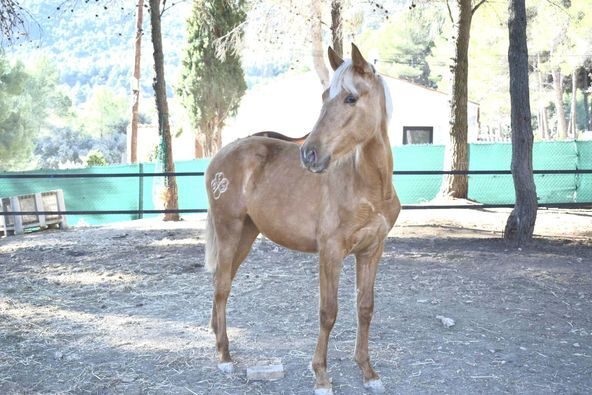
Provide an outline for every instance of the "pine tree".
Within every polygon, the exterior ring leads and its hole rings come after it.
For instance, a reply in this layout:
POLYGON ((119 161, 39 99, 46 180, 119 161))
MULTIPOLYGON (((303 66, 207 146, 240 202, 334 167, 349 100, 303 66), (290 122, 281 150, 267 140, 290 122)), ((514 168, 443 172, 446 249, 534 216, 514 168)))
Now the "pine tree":
POLYGON ((242 28, 246 19, 245 0, 205 0, 194 3, 192 13, 188 21, 188 45, 185 51, 181 79, 177 91, 182 98, 196 132, 195 151, 196 157, 213 156, 221 146, 221 131, 227 118, 235 114, 246 88, 241 62, 234 44, 231 49, 221 50, 225 43, 239 42, 243 35, 242 28))

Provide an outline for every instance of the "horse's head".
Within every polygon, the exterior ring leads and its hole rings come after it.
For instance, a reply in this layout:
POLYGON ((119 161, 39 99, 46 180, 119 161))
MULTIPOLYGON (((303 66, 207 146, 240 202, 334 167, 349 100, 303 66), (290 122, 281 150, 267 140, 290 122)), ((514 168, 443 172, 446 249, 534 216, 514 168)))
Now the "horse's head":
POLYGON ((320 115, 313 129, 304 143, 300 151, 302 164, 309 170, 316 173, 323 172, 329 167, 330 163, 352 153, 366 142, 373 138, 390 115, 390 98, 386 84, 378 74, 373 66, 364 59, 356 46, 352 44, 352 60, 343 61, 330 47, 328 52, 330 64, 335 72, 331 81, 330 87, 323 93, 323 104, 320 115))

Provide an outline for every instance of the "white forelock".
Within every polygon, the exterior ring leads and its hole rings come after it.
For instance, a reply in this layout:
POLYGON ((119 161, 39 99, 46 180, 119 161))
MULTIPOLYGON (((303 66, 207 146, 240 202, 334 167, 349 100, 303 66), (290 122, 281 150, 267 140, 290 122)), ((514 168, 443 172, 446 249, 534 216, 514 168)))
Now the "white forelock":
MULTIPOLYGON (((353 65, 351 60, 346 60, 335 70, 329 88, 329 98, 332 99, 336 97, 343 90, 358 97, 358 92, 354 83, 353 74, 353 65)), ((386 82, 379 74, 378 77, 383 87, 387 119, 390 121, 392 114, 393 106, 389 88, 386 82)))

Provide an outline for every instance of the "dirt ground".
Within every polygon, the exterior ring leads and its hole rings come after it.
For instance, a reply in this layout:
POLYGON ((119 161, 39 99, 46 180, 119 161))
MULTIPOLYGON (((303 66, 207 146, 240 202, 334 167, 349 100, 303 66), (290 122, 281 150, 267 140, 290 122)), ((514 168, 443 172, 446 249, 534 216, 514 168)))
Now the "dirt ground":
MULTIPOLYGON (((237 371, 229 376, 216 369, 213 335, 208 328, 212 289, 210 275, 203 270, 203 217, 196 216, 179 223, 165 223, 152 219, 104 226, 45 231, 0 239, 0 393, 251 394, 311 394, 313 379, 308 367, 316 341, 318 296, 316 256, 286 250, 261 237, 237 276, 229 304, 229 337, 237 371), (280 360, 284 365, 285 377, 276 381, 247 381, 246 367, 280 360)), ((539 210, 536 241, 521 249, 507 245, 500 239, 508 210, 409 210, 403 213, 387 242, 377 281, 375 314, 371 334, 371 356, 389 394, 444 393, 592 393, 592 211, 539 210), (437 317, 452 317, 456 325, 446 328, 437 317)), ((355 340, 354 261, 348 257, 341 278, 339 317, 330 339, 329 364, 336 394, 364 394, 360 373, 352 358, 355 340)))

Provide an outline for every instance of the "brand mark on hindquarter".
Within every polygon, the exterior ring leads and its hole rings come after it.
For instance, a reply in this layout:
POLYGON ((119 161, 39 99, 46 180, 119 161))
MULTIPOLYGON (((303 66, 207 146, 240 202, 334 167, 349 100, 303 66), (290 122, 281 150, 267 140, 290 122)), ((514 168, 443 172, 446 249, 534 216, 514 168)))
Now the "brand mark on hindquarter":
POLYGON ((219 199, 222 194, 227 191, 229 184, 229 179, 225 178, 223 172, 218 172, 214 177, 211 182, 211 188, 213 193, 213 197, 215 200, 219 199))

